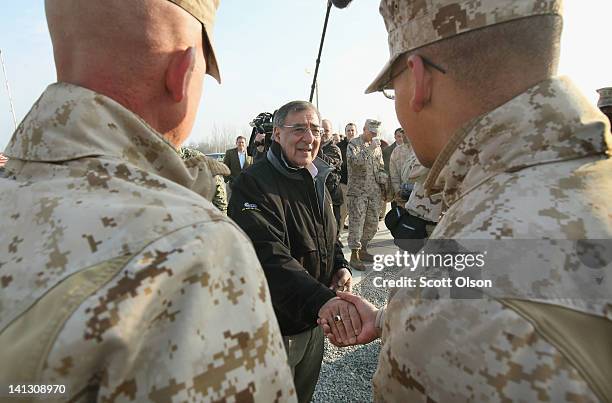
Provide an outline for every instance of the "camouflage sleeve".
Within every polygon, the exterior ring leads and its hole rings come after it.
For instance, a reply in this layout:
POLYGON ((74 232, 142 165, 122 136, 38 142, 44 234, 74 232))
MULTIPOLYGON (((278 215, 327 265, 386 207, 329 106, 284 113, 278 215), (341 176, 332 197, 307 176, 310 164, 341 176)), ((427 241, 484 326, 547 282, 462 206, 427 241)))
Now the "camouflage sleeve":
POLYGON ((224 220, 190 225, 152 243, 131 259, 119 274, 80 305, 62 328, 46 361, 42 379, 44 383, 66 385, 72 397, 85 401, 246 401, 263 402, 295 400, 295 391, 280 332, 271 304, 265 277, 249 240, 233 225, 224 220))
POLYGON ((215 181, 215 193, 213 197, 212 204, 225 214, 227 214, 227 205, 228 207, 227 196, 225 186, 225 182, 222 175, 217 175, 214 177, 215 181))
POLYGON ((325 153, 321 153, 320 157, 331 166, 333 167, 335 171, 340 172, 342 163, 342 155, 339 147, 333 145, 329 148, 331 152, 325 153))
POLYGON ((386 186, 388 180, 388 176, 387 172, 385 168, 382 150, 380 152, 375 154, 375 166, 377 178, 377 183, 381 184, 386 186))
POLYGON ((349 143, 347 147, 347 162, 354 165, 360 166, 364 166, 372 157, 371 152, 367 150, 367 147, 357 147, 354 143, 349 143))
POLYGON ((390 181, 394 192, 398 192, 401 187, 401 167, 399 159, 401 155, 401 151, 399 147, 396 147, 393 151, 390 157, 390 163, 389 161, 390 169, 390 181))
POLYGON ((598 400, 575 367, 567 360, 563 354, 544 339, 532 324, 513 311, 505 308, 496 300, 415 299, 411 292, 401 289, 390 301, 385 311, 383 331, 383 345, 381 349, 378 369, 373 380, 374 401, 386 401, 388 396, 401 396, 404 401, 466 402, 483 400, 490 401, 569 401, 594 402, 598 400))

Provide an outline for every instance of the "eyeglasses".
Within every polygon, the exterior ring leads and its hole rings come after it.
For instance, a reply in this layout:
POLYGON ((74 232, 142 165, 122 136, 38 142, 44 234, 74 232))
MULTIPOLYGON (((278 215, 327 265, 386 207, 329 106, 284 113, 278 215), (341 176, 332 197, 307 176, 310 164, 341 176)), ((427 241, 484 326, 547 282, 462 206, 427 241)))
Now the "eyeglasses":
MULTIPOLYGON (((402 68, 397 72, 391 76, 387 82, 383 85, 381 91, 384 96, 389 99, 393 100, 395 99, 394 90, 385 88, 390 87, 394 79, 400 75, 407 67, 406 63, 402 63, 402 68)), ((446 74, 447 72, 445 69, 436 64, 421 56, 420 57, 425 65, 430 67, 438 71, 443 74, 446 74)))
POLYGON ((315 137, 320 137, 322 133, 322 127, 315 125, 306 126, 304 125, 297 124, 295 125, 284 125, 281 127, 292 129, 290 133, 297 137, 301 137, 305 135, 309 132, 315 137))

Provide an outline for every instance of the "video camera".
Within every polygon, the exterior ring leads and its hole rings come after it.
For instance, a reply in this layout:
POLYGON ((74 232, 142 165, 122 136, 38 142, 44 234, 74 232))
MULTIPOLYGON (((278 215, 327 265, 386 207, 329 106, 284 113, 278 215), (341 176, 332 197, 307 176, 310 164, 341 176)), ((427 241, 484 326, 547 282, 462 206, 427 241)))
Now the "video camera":
POLYGON ((254 160, 257 160, 265 155, 272 142, 273 123, 273 117, 274 115, 268 112, 264 112, 257 115, 249 124, 253 128, 247 150, 248 155, 253 157, 254 160), (263 140, 256 140, 258 134, 264 134, 265 136, 263 140), (264 146, 263 152, 258 150, 257 151, 257 146, 264 146))

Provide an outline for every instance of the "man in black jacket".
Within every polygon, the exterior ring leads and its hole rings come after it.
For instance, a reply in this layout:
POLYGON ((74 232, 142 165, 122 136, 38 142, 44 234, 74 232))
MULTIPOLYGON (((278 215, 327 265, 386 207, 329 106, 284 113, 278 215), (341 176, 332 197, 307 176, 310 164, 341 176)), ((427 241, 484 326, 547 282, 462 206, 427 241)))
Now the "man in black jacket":
POLYGON ((348 123, 345 127, 345 138, 337 144, 341 152, 342 163, 341 168, 340 186, 343 197, 343 202, 340 211, 340 226, 339 230, 342 230, 345 224, 348 213, 347 202, 346 198, 347 194, 348 173, 347 160, 346 155, 348 144, 357 133, 357 127, 355 123, 348 123))
POLYGON ((228 214, 250 236, 267 278, 273 305, 282 333, 300 402, 309 402, 316 386, 323 355, 323 335, 317 324, 317 317, 325 318, 338 335, 354 339, 361 329, 361 322, 353 306, 336 297, 335 289, 350 290, 351 278, 349 266, 343 255, 337 239, 335 222, 325 181, 332 168, 317 156, 321 140, 319 113, 313 105, 304 101, 294 101, 283 106, 275 114, 272 144, 265 158, 257 162, 236 180, 228 214))
POLYGON ((326 185, 332 200, 334 216, 336 220, 337 230, 337 234, 339 237, 340 227, 340 209, 344 199, 340 185, 342 157, 340 148, 333 143, 332 125, 331 121, 327 119, 322 119, 322 125, 321 144, 318 156, 330 165, 332 169, 326 180, 326 185))

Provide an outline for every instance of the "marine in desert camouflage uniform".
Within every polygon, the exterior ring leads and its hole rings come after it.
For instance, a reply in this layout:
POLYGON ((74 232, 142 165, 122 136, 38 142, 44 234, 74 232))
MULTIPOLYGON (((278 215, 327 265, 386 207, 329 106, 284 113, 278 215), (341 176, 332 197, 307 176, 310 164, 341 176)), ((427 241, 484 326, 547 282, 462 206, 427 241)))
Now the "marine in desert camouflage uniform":
POLYGON ((446 211, 430 239, 452 239, 464 244, 472 240, 488 240, 489 254, 502 256, 501 264, 482 274, 496 278, 496 285, 474 299, 452 299, 444 289, 394 289, 386 309, 378 311, 358 298, 343 296, 357 304, 365 324, 362 342, 372 339, 377 328, 384 340, 374 381, 376 401, 612 401, 612 385, 607 378, 611 370, 612 308, 609 243, 612 236, 612 178, 612 138, 608 121, 567 78, 555 77, 561 28, 560 1, 523 0, 468 2, 437 0, 429 2, 383 0, 380 8, 389 32, 392 59, 368 91, 394 86, 397 110, 400 123, 415 126, 407 130, 419 159, 431 168, 424 186, 427 194, 441 192, 446 211), (465 81, 464 91, 439 93, 453 79, 452 70, 470 61, 452 57, 466 52, 469 47, 478 63, 488 63, 490 76, 482 75, 477 88, 465 81), (451 123, 451 108, 465 117, 456 121, 456 130, 435 132, 419 126, 424 111, 451 123), (500 66, 500 50, 513 50, 500 66), (474 105, 458 104, 472 99, 474 105), (446 101, 433 106, 433 99, 446 101), (522 239, 528 244, 519 249, 522 239))
POLYGON ((418 160, 408 140, 403 144, 395 149, 392 154, 390 160, 390 167, 391 183, 395 196, 395 202, 401 205, 411 214, 424 220, 429 222, 426 229, 428 234, 432 232, 441 215, 443 203, 442 202, 441 194, 426 195, 424 184, 430 169, 424 167, 418 160), (402 185, 407 183, 412 184, 413 188, 408 200, 403 200, 400 194, 402 185))
POLYGON ((412 158, 415 158, 411 146, 409 142, 404 142, 404 143, 396 147, 393 151, 390 157, 389 166, 390 183, 395 194, 397 194, 401 189, 401 185, 409 182, 410 167, 412 163, 412 158))
MULTIPOLYGON (((1 385, 26 383, 66 385, 65 401, 296 401, 293 382, 265 278, 248 238, 209 202, 197 194, 211 193, 215 182, 206 164, 185 164, 175 150, 192 129, 205 71, 220 79, 210 40, 217 1, 182 1, 175 4, 163 0, 86 2, 47 0, 46 7, 60 81, 48 87, 16 130, 6 150, 8 178, 0 179, 2 219, 0 262, 0 371, 1 385), (139 111, 138 115, 111 97, 95 91, 68 82, 79 81, 96 88, 96 81, 88 81, 86 66, 96 66, 95 73, 116 73, 122 56, 135 61, 150 55, 155 62, 138 71, 138 79, 168 61, 163 69, 167 93, 158 94, 157 103, 140 109, 137 104, 126 102, 139 111), (147 111, 157 116, 175 116, 174 125, 159 130, 160 121, 143 119, 147 111), (117 25, 113 31, 94 23, 105 16, 117 25), (113 64, 100 71, 100 55, 112 56, 113 64), (140 35, 153 35, 150 42, 136 42, 140 35), (71 52, 84 51, 86 61, 71 52)), ((131 83, 144 92, 142 79, 131 83)), ((108 90, 124 103, 127 98, 108 90)))
POLYGON ((377 233, 381 199, 383 192, 381 188, 387 181, 387 175, 384 169, 384 165, 380 143, 380 139, 377 138, 380 122, 372 119, 367 119, 364 128, 364 133, 360 136, 351 140, 348 145, 347 150, 348 184, 347 191, 348 199, 349 231, 347 241, 352 252, 350 262, 351 266, 357 270, 366 270, 363 261, 369 262, 373 261, 373 257, 367 251, 367 246, 377 233))

